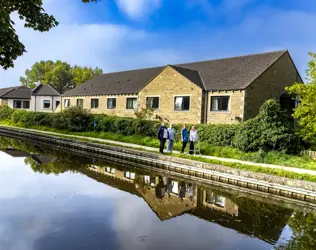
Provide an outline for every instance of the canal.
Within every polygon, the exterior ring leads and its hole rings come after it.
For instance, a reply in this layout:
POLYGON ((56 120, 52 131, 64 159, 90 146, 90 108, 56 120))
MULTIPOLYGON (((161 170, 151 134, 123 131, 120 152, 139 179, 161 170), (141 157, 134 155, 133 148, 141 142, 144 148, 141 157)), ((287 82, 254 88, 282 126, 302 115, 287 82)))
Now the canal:
POLYGON ((217 183, 208 183, 182 175, 166 171, 159 171, 149 166, 147 168, 115 162, 92 155, 83 157, 80 153, 66 151, 28 142, 0 136, 0 250, 73 250, 84 249, 93 250, 120 249, 124 250, 143 249, 221 249, 226 250, 243 249, 247 250, 274 249, 316 249, 316 214, 315 205, 262 193, 227 187, 217 183))

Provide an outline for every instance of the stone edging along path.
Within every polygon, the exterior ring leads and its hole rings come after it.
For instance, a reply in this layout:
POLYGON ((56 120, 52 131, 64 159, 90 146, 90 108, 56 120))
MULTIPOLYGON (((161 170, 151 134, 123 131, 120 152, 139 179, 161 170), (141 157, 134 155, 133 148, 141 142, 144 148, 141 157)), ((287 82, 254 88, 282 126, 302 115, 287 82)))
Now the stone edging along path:
POLYGON ((131 163, 142 164, 148 167, 153 166, 170 171, 199 177, 205 180, 212 180, 221 183, 226 183, 233 186, 237 186, 259 191, 309 202, 316 203, 316 183, 285 178, 271 175, 263 174, 227 167, 220 165, 212 164, 154 153, 121 147, 96 143, 50 135, 46 133, 41 133, 36 130, 30 130, 0 126, 0 134, 18 139, 23 139, 49 146, 55 147, 61 150, 80 151, 84 154, 88 153, 96 156, 109 157, 128 160, 131 163))
MULTIPOLYGON (((91 137, 72 135, 63 134, 52 132, 40 130, 15 127, 0 125, 0 127, 10 128, 14 128, 22 130, 41 133, 50 135, 54 135, 58 136, 88 140, 92 141, 105 143, 129 148, 140 149, 153 152, 158 152, 160 151, 156 148, 135 144, 116 141, 110 140, 91 137)), ((225 162, 238 163, 246 165, 263 167, 273 169, 278 169, 290 172, 301 174, 316 175, 316 171, 314 170, 305 169, 299 168, 289 167, 277 165, 272 164, 258 163, 246 161, 234 159, 217 157, 213 156, 199 155, 198 157, 214 160, 225 162)), ((172 153, 180 154, 179 150, 172 153)))

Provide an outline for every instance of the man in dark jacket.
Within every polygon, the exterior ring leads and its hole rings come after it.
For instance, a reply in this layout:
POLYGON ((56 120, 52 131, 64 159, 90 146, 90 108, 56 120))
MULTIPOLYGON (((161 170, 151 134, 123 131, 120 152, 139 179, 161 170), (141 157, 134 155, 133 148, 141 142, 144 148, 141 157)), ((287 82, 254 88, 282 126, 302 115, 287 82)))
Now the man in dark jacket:
POLYGON ((169 133, 167 128, 163 122, 162 125, 158 128, 158 132, 157 136, 160 142, 160 153, 163 154, 163 152, 165 145, 166 141, 169 137, 169 133))

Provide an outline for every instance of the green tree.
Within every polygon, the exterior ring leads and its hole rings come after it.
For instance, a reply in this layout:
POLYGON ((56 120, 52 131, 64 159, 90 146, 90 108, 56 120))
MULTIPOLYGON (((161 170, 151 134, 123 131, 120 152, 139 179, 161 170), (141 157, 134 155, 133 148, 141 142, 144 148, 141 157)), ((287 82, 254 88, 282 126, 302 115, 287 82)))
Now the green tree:
POLYGON ((297 107, 294 112, 294 117, 298 119, 298 126, 299 134, 305 139, 315 143, 316 141, 316 53, 309 53, 311 59, 308 65, 308 69, 306 70, 307 78, 307 83, 305 84, 301 83, 297 83, 287 88, 288 92, 297 96, 299 100, 299 103, 297 107))
POLYGON ((55 62, 50 60, 44 61, 37 62, 33 65, 31 69, 27 69, 25 72, 25 77, 20 77, 20 81, 23 85, 28 87, 33 88, 40 83, 45 84, 49 84, 56 89, 62 93, 66 91, 70 90, 86 81, 91 79, 100 74, 102 74, 102 70, 98 68, 92 69, 93 68, 75 66, 73 67, 67 63, 59 60, 55 62))
MULTIPOLYGON (((12 17, 11 13, 17 12, 20 19, 25 21, 24 27, 31 28, 37 31, 44 32, 48 31, 59 24, 55 18, 51 15, 48 15, 43 8, 43 0, 0 0, 0 66, 6 69, 14 66, 14 61, 26 51, 25 46, 21 43, 14 27, 15 23, 11 18, 12 17)), ((99 0, 82 0, 83 3, 96 2, 99 0)))
POLYGON ((102 69, 101 69, 97 67, 95 69, 91 68, 85 67, 74 66, 71 71, 73 76, 73 78, 72 80, 75 85, 78 86, 87 81, 103 73, 102 69))
POLYGON ((11 18, 11 14, 16 11, 19 17, 19 18, 25 21, 24 26, 38 31, 45 32, 58 25, 58 23, 53 16, 47 14, 42 7, 42 0, 30 0, 26 1, 16 0, 0 0, 0 65, 5 69, 15 66, 13 62, 17 57, 22 55, 25 51, 25 47, 20 41, 18 37, 14 28, 14 23, 11 18))

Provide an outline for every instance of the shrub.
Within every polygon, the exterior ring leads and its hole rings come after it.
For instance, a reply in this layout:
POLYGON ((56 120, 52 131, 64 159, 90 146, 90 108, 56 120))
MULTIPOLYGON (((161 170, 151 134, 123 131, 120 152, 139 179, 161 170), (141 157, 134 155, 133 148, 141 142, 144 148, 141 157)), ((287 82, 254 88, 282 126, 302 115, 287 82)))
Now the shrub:
POLYGON ((6 105, 2 105, 4 106, 0 106, 0 121, 4 121, 12 118, 11 117, 11 116, 14 112, 15 111, 8 106, 6 105))
MULTIPOLYGON (((205 124, 197 125, 200 140, 204 145, 225 146, 234 147, 246 152, 256 151, 265 152, 271 150, 289 152, 297 152, 300 148, 301 143, 299 139, 295 134, 293 126, 287 119, 285 113, 282 112, 278 102, 274 100, 268 100, 260 109, 258 116, 241 124, 225 125, 215 125, 205 124)), ((13 124, 17 124, 25 127, 40 126, 51 127, 57 129, 78 132, 90 131, 103 132, 118 133, 123 136, 136 135, 155 138, 160 125, 159 121, 118 117, 101 114, 93 114, 79 107, 72 107, 60 113, 46 113, 32 112, 20 110, 13 110, 6 106, 0 107, 0 120, 10 120, 13 124)), ((176 140, 180 140, 180 132, 183 125, 179 124, 174 126, 176 133, 176 140)), ((189 131, 191 125, 187 125, 189 131)))
POLYGON ((287 152, 298 152, 300 144, 299 139, 295 134, 293 125, 288 121, 284 112, 282 112, 279 103, 275 100, 267 100, 262 106, 257 117, 247 121, 240 126, 239 127, 233 139, 233 146, 246 152, 262 150, 264 151, 277 150, 277 151, 281 150, 287 152))

